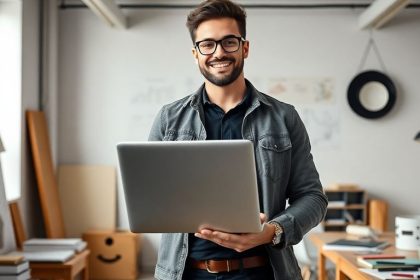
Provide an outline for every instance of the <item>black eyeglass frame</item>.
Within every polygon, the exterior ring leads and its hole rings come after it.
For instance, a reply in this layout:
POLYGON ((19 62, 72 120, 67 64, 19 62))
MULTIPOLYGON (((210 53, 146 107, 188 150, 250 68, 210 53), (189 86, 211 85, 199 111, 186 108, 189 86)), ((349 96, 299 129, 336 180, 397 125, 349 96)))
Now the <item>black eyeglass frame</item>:
POLYGON ((215 53, 217 49, 217 46, 220 45, 225 52, 228 53, 233 53, 239 50, 241 41, 242 42, 246 42, 246 39, 241 36, 229 35, 219 40, 207 39, 202 40, 194 43, 194 47, 203 55, 211 55, 215 53), (237 49, 233 51, 228 51, 224 48, 222 44, 221 44, 223 40, 230 39, 231 39, 234 38, 238 40, 239 44, 237 49), (210 41, 215 43, 216 44, 213 51, 214 52, 203 54, 199 46, 200 42, 201 43, 206 41, 210 41))

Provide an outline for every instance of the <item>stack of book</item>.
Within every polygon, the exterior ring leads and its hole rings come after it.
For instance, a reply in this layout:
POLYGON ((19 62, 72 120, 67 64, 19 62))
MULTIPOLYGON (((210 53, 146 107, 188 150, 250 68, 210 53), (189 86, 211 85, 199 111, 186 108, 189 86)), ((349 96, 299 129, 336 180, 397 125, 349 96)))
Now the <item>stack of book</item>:
POLYGON ((7 255, 0 255, 0 280, 27 280, 31 278, 28 260, 25 260, 23 256, 7 255))
POLYGON ((82 251, 87 247, 87 243, 79 238, 53 239, 40 239, 36 238, 25 241, 23 245, 23 250, 25 258, 29 261, 36 262, 64 262, 68 260, 74 256, 78 252, 82 251))
POLYGON ((340 239, 324 244, 323 249, 326 250, 349 251, 357 251, 378 252, 380 251, 389 245, 389 243, 384 241, 362 240, 343 239, 340 239))
POLYGON ((412 258, 406 258, 405 256, 397 255, 377 254, 379 255, 366 255, 357 257, 357 263, 361 268, 359 270, 369 275, 376 277, 375 279, 420 279, 420 259, 412 258))
POLYGON ((410 258, 405 258, 404 256, 392 255, 379 255, 375 256, 358 256, 357 261, 358 265, 365 268, 378 269, 378 271, 411 271, 409 270, 417 271, 420 267, 420 259, 410 258))

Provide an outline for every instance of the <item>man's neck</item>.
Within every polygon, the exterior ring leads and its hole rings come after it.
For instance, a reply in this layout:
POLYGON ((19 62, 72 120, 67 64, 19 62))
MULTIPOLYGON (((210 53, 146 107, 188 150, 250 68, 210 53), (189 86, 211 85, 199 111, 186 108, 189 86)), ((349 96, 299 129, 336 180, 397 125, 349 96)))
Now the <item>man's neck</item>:
POLYGON ((246 86, 245 79, 241 76, 231 84, 222 87, 215 85, 205 80, 205 88, 209 99, 211 103, 215 104, 221 108, 225 113, 237 106, 243 99, 246 93, 246 86))

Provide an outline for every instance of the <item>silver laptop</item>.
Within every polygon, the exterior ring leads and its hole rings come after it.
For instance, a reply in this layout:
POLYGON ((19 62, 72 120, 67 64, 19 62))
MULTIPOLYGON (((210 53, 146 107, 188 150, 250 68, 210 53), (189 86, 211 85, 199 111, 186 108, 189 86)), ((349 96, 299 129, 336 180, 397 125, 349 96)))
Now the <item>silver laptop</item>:
POLYGON ((258 232, 262 229, 259 216, 260 212, 254 155, 252 142, 247 140, 213 140, 211 141, 175 141, 153 142, 119 143, 117 147, 120 168, 127 207, 129 222, 131 231, 141 233, 154 233, 179 232, 192 233, 204 228, 208 228, 235 233, 258 232))

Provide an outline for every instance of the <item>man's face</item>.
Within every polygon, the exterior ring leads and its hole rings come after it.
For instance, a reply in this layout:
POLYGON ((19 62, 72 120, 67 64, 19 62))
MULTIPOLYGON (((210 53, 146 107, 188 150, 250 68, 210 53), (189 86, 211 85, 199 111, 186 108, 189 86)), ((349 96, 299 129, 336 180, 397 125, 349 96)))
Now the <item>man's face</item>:
MULTIPOLYGON (((230 84, 236 80, 239 76, 243 74, 244 59, 248 57, 249 41, 241 42, 240 43, 239 49, 235 52, 228 53, 218 44, 215 52, 210 55, 204 55, 200 53, 198 49, 194 48, 192 51, 201 72, 208 81, 218 86, 225 86, 230 84)), ((218 41, 228 36, 242 37, 237 24, 235 20, 230 18, 222 18, 205 21, 199 25, 196 31, 196 42, 209 39, 218 41)))

